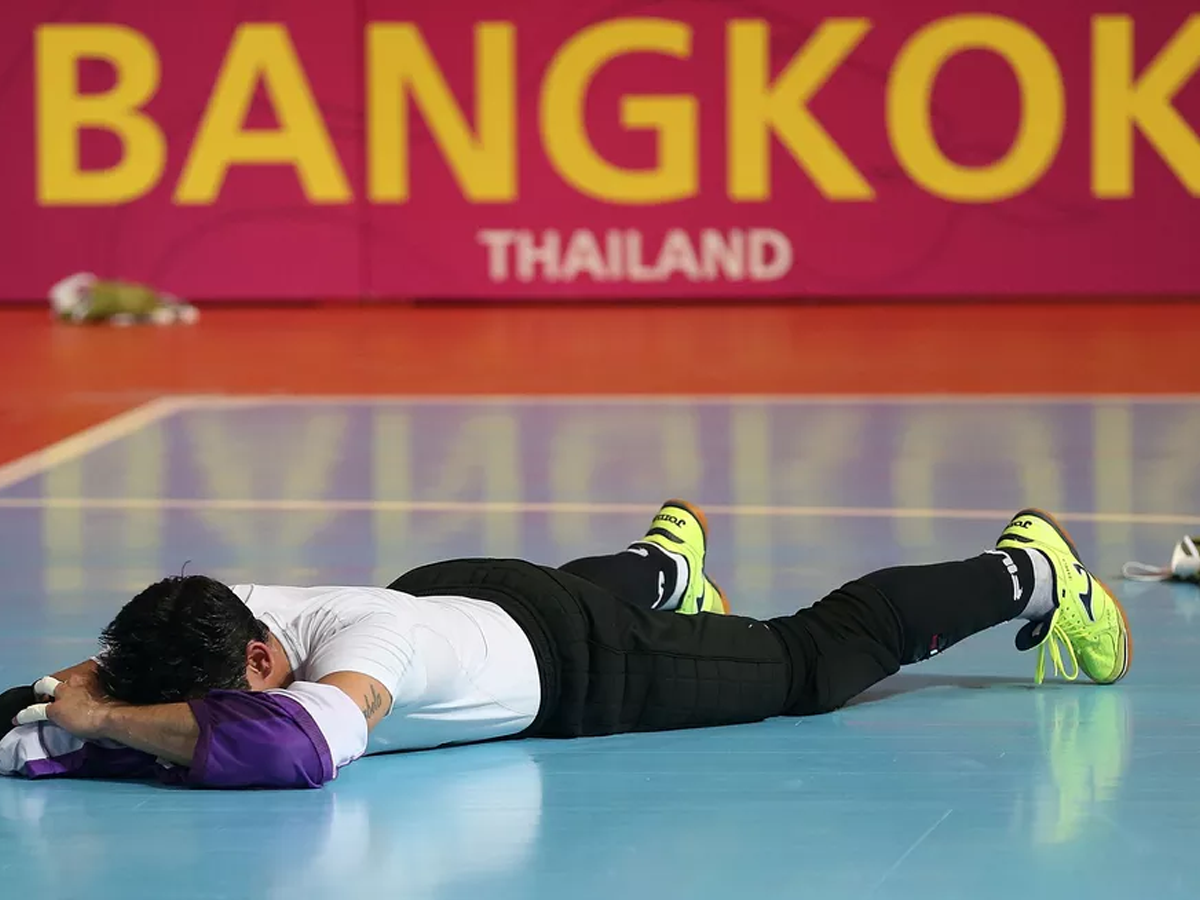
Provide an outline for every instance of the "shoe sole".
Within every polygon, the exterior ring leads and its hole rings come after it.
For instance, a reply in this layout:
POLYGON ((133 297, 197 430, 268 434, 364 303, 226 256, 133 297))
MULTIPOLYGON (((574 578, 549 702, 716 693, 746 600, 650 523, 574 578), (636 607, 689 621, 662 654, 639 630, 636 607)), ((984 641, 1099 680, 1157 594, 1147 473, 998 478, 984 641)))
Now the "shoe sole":
MULTIPOLYGON (((706 551, 708 538, 708 525, 706 515, 699 507, 687 501, 676 499, 672 499, 664 502, 663 507, 673 506, 685 510, 695 518, 701 529, 706 551)), ((725 615, 729 615, 732 610, 727 596, 721 587, 705 573, 705 577, 717 592, 725 615)))
MULTIPOLYGON (((1110 684, 1120 680, 1128 673, 1133 657, 1133 642, 1127 613, 1115 594, 1107 584, 1093 574, 1092 578, 1101 585, 1115 605, 1122 619, 1124 628, 1125 650, 1125 659, 1122 671, 1110 684)), ((1036 517, 1049 524, 1066 544, 1077 562, 1084 565, 1077 548, 1067 529, 1049 512, 1034 507, 1020 511, 1013 519, 1026 515, 1036 517)))

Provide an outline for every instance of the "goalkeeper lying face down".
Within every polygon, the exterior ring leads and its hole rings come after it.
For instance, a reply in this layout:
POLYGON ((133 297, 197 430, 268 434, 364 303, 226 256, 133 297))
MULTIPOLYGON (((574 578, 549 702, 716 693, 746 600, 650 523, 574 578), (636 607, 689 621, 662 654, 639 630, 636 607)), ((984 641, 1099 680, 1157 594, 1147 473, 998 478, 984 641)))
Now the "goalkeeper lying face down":
POLYGON ((1046 513, 1026 509, 1008 522, 994 548, 965 561, 887 569, 856 579, 796 613, 763 621, 730 615, 726 597, 705 572, 707 527, 700 509, 681 501, 668 501, 643 537, 616 555, 585 558, 554 569, 519 560, 465 559, 431 564, 406 573, 387 588, 226 585, 198 574, 159 581, 128 602, 103 633, 97 658, 0 695, 0 773, 28 778, 67 777, 141 778, 208 788, 318 787, 362 755, 517 737, 561 738, 732 724, 833 711, 878 681, 989 627, 1019 618, 1018 649, 1038 648, 1037 681, 1044 676, 1047 656, 1059 674, 1110 684, 1126 675, 1132 657, 1128 623, 1118 601, 1084 566, 1066 532, 1046 513))

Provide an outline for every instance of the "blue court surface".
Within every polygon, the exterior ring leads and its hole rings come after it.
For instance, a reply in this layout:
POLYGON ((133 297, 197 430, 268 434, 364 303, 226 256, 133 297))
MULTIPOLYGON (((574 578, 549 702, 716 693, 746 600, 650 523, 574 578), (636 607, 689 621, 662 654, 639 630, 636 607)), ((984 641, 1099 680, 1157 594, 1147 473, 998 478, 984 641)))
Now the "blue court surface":
POLYGON ((680 495, 706 505, 712 528, 711 569, 740 613, 766 616, 809 604, 845 580, 881 566, 967 557, 989 547, 1012 511, 1031 503, 1060 512, 1095 570, 1113 584, 1132 620, 1136 652, 1131 675, 1119 685, 1033 684, 1034 656, 1013 650, 1014 626, 994 630, 900 674, 837 714, 731 728, 571 741, 518 741, 360 760, 322 791, 205 793, 131 783, 0 781, 0 898, 470 898, 474 900, 727 900, 1111 898, 1200 898, 1200 588, 1117 582, 1125 560, 1165 562, 1175 541, 1200 526, 1200 398, 982 399, 952 398, 526 400, 166 398, 0 470, 0 685, 23 683, 91 654, 97 632, 132 592, 185 566, 232 581, 385 584, 409 566, 454 555, 518 555, 549 563, 620 548, 640 535, 659 500, 680 495))

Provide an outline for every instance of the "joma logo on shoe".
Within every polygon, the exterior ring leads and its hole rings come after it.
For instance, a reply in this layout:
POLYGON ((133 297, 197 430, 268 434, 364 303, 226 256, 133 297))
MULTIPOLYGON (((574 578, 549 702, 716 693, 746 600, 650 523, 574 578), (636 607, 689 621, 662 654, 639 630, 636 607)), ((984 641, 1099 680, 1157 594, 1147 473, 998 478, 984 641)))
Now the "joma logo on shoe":
POLYGON ((654 521, 665 521, 675 525, 678 527, 685 527, 687 523, 682 519, 678 517, 663 513, 661 513, 655 516, 654 521))
POLYGON ((1014 520, 1011 526, 1024 528, 1026 529, 1031 528, 1034 524, 1032 520, 1024 519, 1026 520, 1014 520))

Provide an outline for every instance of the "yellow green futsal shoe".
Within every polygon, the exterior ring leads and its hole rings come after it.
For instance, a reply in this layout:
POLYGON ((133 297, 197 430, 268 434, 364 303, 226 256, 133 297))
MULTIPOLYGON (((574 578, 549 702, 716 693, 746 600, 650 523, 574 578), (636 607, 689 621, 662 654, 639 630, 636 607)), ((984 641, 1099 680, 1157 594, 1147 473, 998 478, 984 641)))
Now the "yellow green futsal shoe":
POLYGON ((704 569, 706 553, 707 523, 704 514, 699 508, 681 500, 670 500, 663 504, 642 541, 653 544, 670 553, 682 555, 688 562, 689 580, 676 611, 682 614, 695 614, 699 612, 729 614, 729 604, 724 593, 707 575, 704 569))
POLYGON ((1068 680, 1075 680, 1081 670, 1093 681, 1106 684, 1117 681, 1127 674, 1132 658, 1132 643, 1127 616, 1110 590, 1087 570, 1067 532, 1048 513, 1034 509, 1026 509, 1017 514, 1005 528, 996 545, 997 549, 1041 550, 1049 560, 1054 577, 1055 610, 1049 617, 1026 624, 1017 635, 1017 649, 1025 650, 1039 647, 1036 680, 1039 684, 1044 680, 1047 654, 1051 658, 1055 671, 1068 680), (1064 646, 1074 670, 1068 673, 1063 657, 1064 646))

